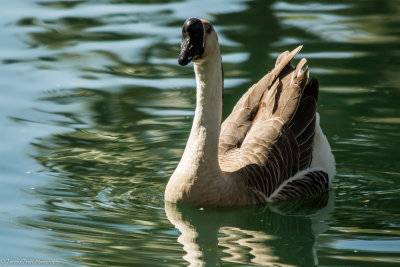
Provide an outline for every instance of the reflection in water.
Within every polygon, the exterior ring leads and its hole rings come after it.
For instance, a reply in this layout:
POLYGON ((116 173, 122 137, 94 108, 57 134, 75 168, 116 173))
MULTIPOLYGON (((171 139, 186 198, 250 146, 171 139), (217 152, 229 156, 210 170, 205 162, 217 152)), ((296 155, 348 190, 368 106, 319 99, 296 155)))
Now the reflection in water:
POLYGON ((265 266, 313 266, 318 264, 318 256, 315 248, 318 235, 328 230, 326 223, 333 211, 334 195, 332 192, 325 194, 308 199, 288 201, 270 206, 221 209, 208 209, 181 206, 166 202, 165 209, 168 219, 182 233, 178 238, 187 254, 182 257, 192 266, 196 266, 208 264, 215 265, 222 259, 223 261, 243 264, 248 263, 265 266))

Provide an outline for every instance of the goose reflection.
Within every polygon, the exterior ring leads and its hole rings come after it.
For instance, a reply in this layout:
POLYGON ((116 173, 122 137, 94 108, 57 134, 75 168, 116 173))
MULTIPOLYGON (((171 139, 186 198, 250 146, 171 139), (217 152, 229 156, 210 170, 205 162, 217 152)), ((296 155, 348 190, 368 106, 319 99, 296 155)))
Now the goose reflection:
POLYGON ((328 193, 307 199, 289 201, 265 207, 257 207, 214 209, 181 206, 166 202, 165 207, 167 218, 181 233, 178 239, 186 253, 183 257, 191 266, 217 265, 220 261, 243 264, 253 264, 265 266, 277 265, 282 266, 313 266, 318 264, 318 260, 316 248, 316 242, 318 235, 326 231, 329 227, 324 223, 329 217, 334 208, 334 195, 332 191, 328 193))

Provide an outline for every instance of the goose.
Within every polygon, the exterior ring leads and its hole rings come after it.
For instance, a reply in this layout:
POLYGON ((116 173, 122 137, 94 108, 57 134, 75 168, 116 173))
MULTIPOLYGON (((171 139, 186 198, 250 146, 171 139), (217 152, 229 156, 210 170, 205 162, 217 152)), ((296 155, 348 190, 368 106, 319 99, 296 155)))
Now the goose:
POLYGON ((262 204, 296 198, 307 197, 330 190, 335 173, 335 160, 328 141, 319 124, 320 118, 316 110, 319 88, 318 80, 312 77, 307 84, 309 76, 308 67, 303 68, 307 61, 303 57, 295 67, 289 63, 301 51, 302 45, 290 52, 285 50, 277 59, 274 68, 249 89, 239 100, 228 117, 222 123, 223 77, 222 59, 216 31, 207 19, 189 18, 183 24, 182 33, 181 52, 177 62, 183 66, 193 61, 196 80, 196 106, 191 131, 181 159, 166 185, 164 201, 199 206, 238 206, 262 204))

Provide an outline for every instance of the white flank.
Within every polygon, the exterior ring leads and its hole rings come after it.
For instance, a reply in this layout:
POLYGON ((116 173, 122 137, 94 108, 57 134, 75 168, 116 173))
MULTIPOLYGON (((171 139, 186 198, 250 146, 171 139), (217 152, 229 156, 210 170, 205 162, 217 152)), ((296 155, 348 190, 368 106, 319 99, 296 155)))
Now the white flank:
POLYGON ((316 122, 314 139, 313 150, 313 158, 310 167, 298 172, 293 176, 288 179, 284 182, 268 197, 268 201, 270 201, 280 194, 283 188, 289 183, 296 180, 301 180, 307 173, 315 171, 323 171, 327 173, 329 181, 329 186, 331 187, 336 172, 335 167, 335 160, 331 150, 330 146, 326 137, 323 133, 319 123, 320 121, 320 117, 318 113, 316 113, 316 122))
POLYGON ((328 173, 329 182, 329 186, 331 186, 336 172, 335 164, 335 160, 333 155, 331 151, 331 148, 325 135, 324 135, 320 126, 320 117, 318 113, 316 113, 316 123, 314 140, 313 151, 313 158, 311 163, 310 168, 318 168, 323 170, 328 173))

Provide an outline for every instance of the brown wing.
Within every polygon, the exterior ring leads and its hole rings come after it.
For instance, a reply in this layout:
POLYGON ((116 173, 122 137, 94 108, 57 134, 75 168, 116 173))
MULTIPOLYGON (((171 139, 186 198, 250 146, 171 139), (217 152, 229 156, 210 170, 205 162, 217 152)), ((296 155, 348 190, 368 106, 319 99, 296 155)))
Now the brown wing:
MULTIPOLYGON (((301 46, 290 53, 286 51, 280 55, 273 70, 265 76, 242 97, 231 114, 222 125, 219 150, 221 167, 224 171, 238 173, 244 180, 250 194, 253 198, 255 203, 265 202, 287 179, 293 176, 298 172, 310 166, 312 155, 313 140, 315 128, 315 115, 318 92, 318 83, 316 79, 312 79, 306 87, 308 76, 308 69, 301 70, 307 60, 302 59, 295 68, 288 63, 300 51, 301 46)), ((297 192, 297 195, 307 195, 308 192, 297 192)))
POLYGON ((222 123, 219 144, 219 154, 222 155, 231 149, 240 147, 250 128, 252 126, 253 120, 259 109, 261 99, 263 96, 265 91, 268 91, 277 79, 280 74, 284 73, 284 69, 297 53, 301 50, 302 46, 300 46, 290 53, 287 51, 281 54, 274 69, 263 77, 258 83, 253 85, 241 98, 235 106, 232 112, 224 122, 222 123))

